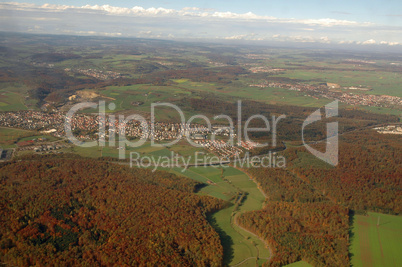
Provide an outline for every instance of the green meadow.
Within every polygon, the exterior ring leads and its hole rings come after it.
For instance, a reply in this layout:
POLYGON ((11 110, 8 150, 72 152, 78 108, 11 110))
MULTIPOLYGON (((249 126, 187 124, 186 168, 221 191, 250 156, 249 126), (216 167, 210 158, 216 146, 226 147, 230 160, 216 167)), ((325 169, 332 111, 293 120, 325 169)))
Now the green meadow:
POLYGON ((255 236, 237 226, 234 221, 237 215, 247 211, 258 210, 262 208, 265 198, 256 185, 245 173, 232 167, 201 167, 191 167, 187 170, 177 169, 169 170, 172 172, 208 184, 199 191, 198 194, 216 197, 230 202, 232 205, 209 216, 209 221, 220 235, 224 249, 224 265, 232 266, 241 263, 239 266, 261 266, 270 256, 269 251, 261 240, 255 236), (238 192, 245 192, 247 195, 241 205, 235 205, 236 197, 238 192))
POLYGON ((368 266, 385 266, 390 267, 395 266, 400 266, 402 259, 402 245, 401 241, 402 237, 402 216, 396 216, 369 212, 368 216, 358 215, 354 216, 353 220, 350 252, 351 254, 351 263, 353 267, 368 266))
POLYGON ((287 267, 312 267, 312 265, 304 261, 299 261, 288 265, 285 266, 287 267))
POLYGON ((29 88, 23 84, 15 82, 13 83, 0 83, 0 111, 14 111, 32 109, 36 109, 36 105, 37 101, 32 99, 26 98, 28 95, 29 88))
POLYGON ((328 99, 315 99, 304 94, 305 93, 279 88, 265 88, 234 85, 227 85, 220 87, 214 84, 198 82, 192 82, 188 80, 182 79, 179 85, 187 90, 195 91, 210 92, 215 94, 233 99, 247 99, 264 102, 270 104, 287 104, 310 107, 320 107, 328 103, 328 99))
POLYGON ((32 131, 14 128, 12 128, 0 127, 0 146, 4 148, 12 148, 16 147, 16 143, 22 141, 26 141, 35 139, 40 138, 47 138, 49 142, 50 141, 54 141, 58 140, 58 138, 48 135, 44 135, 36 131, 32 131))

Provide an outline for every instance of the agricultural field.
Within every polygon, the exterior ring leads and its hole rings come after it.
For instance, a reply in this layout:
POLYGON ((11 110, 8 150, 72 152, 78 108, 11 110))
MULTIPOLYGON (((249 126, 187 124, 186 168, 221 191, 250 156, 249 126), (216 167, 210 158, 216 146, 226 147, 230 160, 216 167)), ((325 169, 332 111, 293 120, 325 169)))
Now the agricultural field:
POLYGON ((20 138, 32 136, 36 134, 37 134, 37 132, 12 128, 0 127, 0 142, 4 144, 8 143, 9 142, 14 142, 18 140, 20 138))
MULTIPOLYGON (((311 80, 315 82, 327 82, 336 83, 344 87, 357 86, 369 87, 373 90, 362 92, 366 94, 375 94, 380 95, 384 94, 402 97, 402 92, 399 85, 402 83, 402 77, 393 72, 369 71, 355 70, 351 71, 351 69, 334 70, 294 70, 288 71, 284 74, 278 75, 280 77, 284 77, 292 79, 302 80, 308 82, 311 80)), ((346 92, 350 92, 350 90, 343 90, 346 92)))
POLYGON ((31 140, 45 137, 49 142, 58 140, 58 138, 48 135, 44 135, 38 132, 34 131, 25 130, 21 129, 11 128, 0 127, 0 146, 4 148, 15 148, 17 142, 31 140))
POLYGON ((137 147, 133 147, 127 146, 123 153, 121 149, 118 145, 118 140, 115 145, 111 146, 107 143, 104 147, 97 146, 91 147, 85 147, 75 146, 61 150, 66 153, 75 153, 81 156, 86 157, 94 158, 105 157, 119 158, 119 154, 122 153, 128 160, 130 157, 130 153, 135 152, 133 153, 138 153, 141 157, 145 156, 152 157, 152 156, 157 157, 171 157, 171 151, 164 147, 152 147, 150 142, 147 142, 142 145, 137 147))
POLYGON ((353 267, 368 266, 399 266, 402 261, 402 254, 399 252, 402 250, 402 246, 400 241, 402 238, 402 217, 377 213, 369 212, 367 216, 361 215, 355 215, 353 218, 353 222, 350 254, 351 252, 351 262, 353 267))
POLYGON ((29 88, 24 85, 17 83, 0 83, 0 111, 14 111, 32 109, 36 109, 36 100, 28 98, 28 92, 29 88))
MULTIPOLYGON (((161 160, 168 159, 173 162, 172 154, 175 157, 180 157, 179 162, 174 166, 183 165, 183 159, 186 164, 194 164, 197 159, 197 163, 202 163, 204 159, 207 159, 214 156, 202 147, 194 147, 187 143, 187 141, 180 141, 179 144, 171 146, 152 146, 150 141, 148 141, 137 147, 126 146, 124 154, 126 159, 130 159, 130 154, 133 153, 133 164, 136 165, 136 162, 143 163, 146 165, 149 163, 148 159, 153 160, 161 160), (144 157, 144 161, 140 160, 144 157)), ((84 157, 96 158, 105 157, 119 158, 120 153, 123 153, 119 145, 117 140, 115 145, 111 146, 106 142, 105 147, 94 146, 96 147, 85 147, 75 146, 63 149, 60 151, 67 153, 74 153, 84 157)), ((131 142, 135 143, 140 140, 132 140, 131 142)), ((164 144, 163 142, 158 144, 164 144)))
POLYGON ((328 99, 315 99, 307 96, 303 93, 280 88, 273 88, 245 87, 240 85, 234 86, 226 86, 220 87, 213 84, 185 81, 181 81, 180 86, 188 90, 205 92, 212 93, 229 98, 236 99, 249 99, 263 102, 269 104, 286 104, 310 107, 321 107, 330 102, 328 99))

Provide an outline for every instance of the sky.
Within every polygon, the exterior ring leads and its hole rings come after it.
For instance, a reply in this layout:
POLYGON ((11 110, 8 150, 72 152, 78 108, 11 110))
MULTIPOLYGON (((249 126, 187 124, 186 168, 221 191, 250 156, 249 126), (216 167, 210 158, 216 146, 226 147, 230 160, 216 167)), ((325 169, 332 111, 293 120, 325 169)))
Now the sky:
POLYGON ((351 1, 339 0, 335 1, 321 0, 290 0, 286 1, 256 0, 239 1, 221 0, 186 1, 182 0, 149 0, 127 1, 123 0, 105 1, 61 1, 24 0, 10 2, 0 1, 0 31, 8 31, 40 33, 156 38, 165 39, 222 40, 266 41, 335 44, 347 44, 379 46, 402 46, 402 0, 357 0, 351 1))

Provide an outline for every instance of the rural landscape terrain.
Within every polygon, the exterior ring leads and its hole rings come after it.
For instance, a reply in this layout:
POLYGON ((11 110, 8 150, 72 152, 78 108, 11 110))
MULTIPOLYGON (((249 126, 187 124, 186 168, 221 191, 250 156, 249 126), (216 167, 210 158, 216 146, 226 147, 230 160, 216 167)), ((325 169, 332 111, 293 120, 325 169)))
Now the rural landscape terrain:
POLYGON ((6 266, 98 266, 399 266, 402 261, 400 240, 402 236, 402 54, 351 50, 283 47, 207 42, 168 41, 156 39, 77 36, 0 32, 0 264, 6 266), (324 153, 331 142, 326 126, 338 122, 338 152, 325 161, 310 153, 310 148, 324 153), (311 114, 329 112, 324 106, 335 102, 339 107, 336 116, 325 116, 309 124, 304 123, 311 114), (78 108, 71 118, 68 113, 81 103, 93 103, 92 107, 78 108), (67 123, 75 140, 68 138, 67 123), (133 120, 121 121, 131 115, 137 115, 133 120), (255 129, 246 133, 247 125, 255 129), (183 119, 174 106, 183 112, 183 119), (83 146, 95 141, 97 145, 83 146))

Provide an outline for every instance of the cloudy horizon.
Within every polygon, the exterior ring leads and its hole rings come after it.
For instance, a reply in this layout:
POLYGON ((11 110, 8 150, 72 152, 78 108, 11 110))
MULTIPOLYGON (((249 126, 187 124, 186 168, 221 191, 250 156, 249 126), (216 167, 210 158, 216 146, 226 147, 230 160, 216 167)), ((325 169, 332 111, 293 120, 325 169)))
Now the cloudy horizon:
POLYGON ((352 18, 344 19, 327 17, 319 18, 289 18, 265 15, 258 15, 250 11, 239 13, 202 7, 185 7, 178 9, 159 7, 144 7, 137 5, 133 7, 123 7, 108 5, 67 5, 24 3, 12 2, 8 3, 0 3, 1 24, 0 31, 6 31, 45 34, 89 35, 94 36, 131 37, 164 39, 223 40, 284 42, 339 45, 348 44, 365 46, 402 47, 402 26, 381 24, 369 21, 357 21, 352 18))

